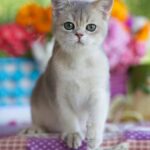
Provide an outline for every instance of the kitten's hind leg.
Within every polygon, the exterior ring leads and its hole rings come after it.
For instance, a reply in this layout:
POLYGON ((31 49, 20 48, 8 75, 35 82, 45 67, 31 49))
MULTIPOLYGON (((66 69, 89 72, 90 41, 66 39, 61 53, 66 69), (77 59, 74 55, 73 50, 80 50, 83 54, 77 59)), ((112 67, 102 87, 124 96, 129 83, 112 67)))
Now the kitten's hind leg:
POLYGON ((20 136, 24 136, 37 137, 43 137, 44 135, 44 137, 49 135, 45 132, 45 131, 40 128, 36 126, 31 126, 31 127, 21 130, 18 135, 20 136))

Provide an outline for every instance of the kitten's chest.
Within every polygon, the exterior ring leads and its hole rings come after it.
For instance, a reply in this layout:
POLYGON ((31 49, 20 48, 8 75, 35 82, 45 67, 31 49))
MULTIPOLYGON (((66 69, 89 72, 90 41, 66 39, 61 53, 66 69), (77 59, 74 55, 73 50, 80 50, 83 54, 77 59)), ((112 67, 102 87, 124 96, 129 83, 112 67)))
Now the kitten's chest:
POLYGON ((105 76, 105 69, 106 71, 105 63, 103 60, 101 64, 101 60, 103 59, 95 59, 95 57, 92 61, 90 58, 90 61, 82 62, 83 63, 78 62, 75 64, 68 64, 60 62, 59 60, 55 61, 55 67, 54 65, 55 71, 56 79, 57 92, 56 92, 58 97, 64 97, 64 101, 66 102, 61 102, 70 105, 75 111, 79 112, 82 110, 87 110, 88 108, 88 101, 90 98, 92 94, 92 92, 98 89, 100 89, 101 85, 101 84, 104 80, 103 81, 103 76, 105 76))
POLYGON ((93 77, 94 78, 99 75, 99 71, 98 67, 93 65, 92 67, 87 64, 81 64, 66 66, 63 64, 59 64, 57 70, 57 76, 59 80, 60 81, 68 84, 72 84, 78 86, 82 86, 86 85, 86 87, 88 83, 93 81, 93 77))
POLYGON ((59 85, 60 91, 64 92, 62 94, 65 98, 65 100, 70 107, 76 111, 76 113, 86 110, 87 106, 87 102, 90 96, 89 96, 91 91, 92 85, 90 87, 90 83, 92 83, 91 78, 91 77, 85 74, 85 71, 79 72, 75 71, 77 72, 72 72, 70 75, 70 73, 66 75, 66 73, 64 78, 61 78, 61 82, 60 80, 59 85))
POLYGON ((61 64, 57 69, 57 76, 58 82, 57 80, 57 85, 59 89, 62 93, 65 98, 66 96, 66 100, 71 101, 69 102, 73 107, 78 108, 82 108, 86 107, 86 104, 90 96, 92 89, 95 88, 95 84, 97 86, 99 78, 98 75, 98 69, 94 66, 92 67, 81 64, 78 66, 72 66, 67 68, 65 65, 65 67, 61 64))

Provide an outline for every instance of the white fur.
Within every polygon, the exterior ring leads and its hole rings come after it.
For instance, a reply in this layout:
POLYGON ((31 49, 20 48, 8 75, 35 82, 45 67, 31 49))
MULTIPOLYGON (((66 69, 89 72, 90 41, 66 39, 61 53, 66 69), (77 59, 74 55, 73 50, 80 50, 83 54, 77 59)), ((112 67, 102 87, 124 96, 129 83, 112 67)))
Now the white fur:
MULTIPOLYGON (((94 4, 79 2, 75 1, 72 6, 68 5, 62 10, 61 0, 53 0, 55 8, 55 27, 55 36, 56 40, 52 57, 45 72, 39 80, 33 92, 31 103, 32 105, 32 116, 34 125, 46 129, 51 132, 58 132, 62 134, 62 138, 66 140, 68 146, 72 148, 78 148, 81 144, 83 139, 87 139, 89 149, 96 150, 102 142, 103 138, 103 134, 107 117, 109 105, 109 67, 107 57, 100 46, 106 36, 108 20, 103 15, 94 4), (65 31, 62 24, 68 20, 74 22, 76 27, 75 31, 65 31), (97 25, 97 29, 93 34, 85 30, 87 24, 94 23, 97 25), (77 42, 78 40, 74 33, 79 32, 84 34, 81 40, 82 44, 77 42), (57 10, 57 1, 58 3, 58 10, 57 10), (71 16, 74 14, 75 17, 71 16)), ((62 5, 68 0, 63 0, 62 5)), ((105 0, 100 0, 101 2, 105 0)))
POLYGON ((86 50, 90 52, 83 55, 82 53, 74 55, 72 62, 66 60, 64 61, 59 61, 60 59, 55 60, 55 68, 58 75, 59 75, 57 79, 58 81, 57 96, 62 98, 57 100, 60 106, 60 112, 61 114, 59 120, 62 120, 61 125, 65 133, 73 133, 78 132, 80 136, 84 138, 86 137, 89 143, 89 146, 93 149, 98 147, 102 141, 103 137, 103 133, 105 126, 105 122, 107 117, 109 102, 109 89, 108 85, 109 79, 109 68, 108 63, 103 51, 93 45, 92 47, 86 47, 86 50), (89 64, 86 64, 86 59, 90 57, 90 61, 89 64), (67 116, 66 121, 63 116, 67 116), (66 65, 69 66, 71 67, 66 68, 66 65), (91 49, 94 51, 91 53, 91 49))

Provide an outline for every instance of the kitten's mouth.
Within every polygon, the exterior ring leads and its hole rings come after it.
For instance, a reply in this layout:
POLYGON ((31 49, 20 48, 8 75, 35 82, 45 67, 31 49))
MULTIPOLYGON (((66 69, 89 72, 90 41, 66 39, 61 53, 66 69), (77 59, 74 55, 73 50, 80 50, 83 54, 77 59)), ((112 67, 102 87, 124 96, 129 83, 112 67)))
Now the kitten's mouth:
POLYGON ((78 39, 77 44, 84 45, 84 44, 80 39, 79 41, 78 39))

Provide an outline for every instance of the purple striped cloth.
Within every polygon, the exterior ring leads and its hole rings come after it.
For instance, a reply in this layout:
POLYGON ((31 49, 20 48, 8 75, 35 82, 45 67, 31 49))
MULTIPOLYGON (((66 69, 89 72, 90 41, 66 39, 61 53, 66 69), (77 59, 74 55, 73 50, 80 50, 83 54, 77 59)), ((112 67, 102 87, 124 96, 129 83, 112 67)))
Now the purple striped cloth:
POLYGON ((111 95, 112 98, 116 96, 117 95, 121 95, 119 94, 124 95, 127 93, 127 86, 128 76, 127 72, 112 71, 111 74, 110 81, 111 95))
MULTIPOLYGON (((28 138, 27 146, 27 150, 55 150, 53 149, 58 150, 70 150, 65 143, 57 138, 55 139, 54 137, 53 139, 45 138, 41 139, 43 138, 30 138, 29 140, 28 138)), ((84 142, 82 145, 78 150, 87 150, 87 146, 84 142)))
POLYGON ((138 126, 140 127, 136 127, 125 131, 124 134, 124 138, 128 140, 150 140, 150 127, 146 126, 148 127, 144 126, 146 127, 143 126, 143 127, 138 126))

